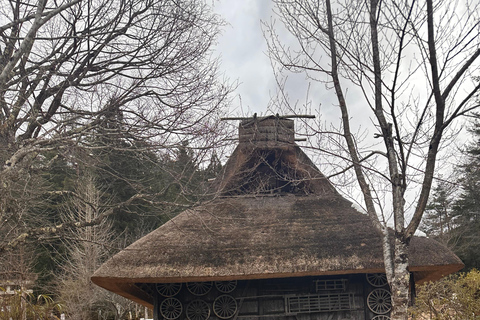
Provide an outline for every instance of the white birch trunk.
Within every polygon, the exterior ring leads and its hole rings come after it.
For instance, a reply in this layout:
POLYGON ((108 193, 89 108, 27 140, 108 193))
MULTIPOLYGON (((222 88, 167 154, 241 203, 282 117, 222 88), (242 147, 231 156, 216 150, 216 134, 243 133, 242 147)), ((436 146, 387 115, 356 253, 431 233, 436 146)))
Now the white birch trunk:
POLYGON ((394 270, 393 280, 390 282, 392 298, 392 305, 391 320, 407 320, 408 318, 409 292, 410 276, 408 269, 408 244, 402 235, 395 235, 395 245, 394 270))

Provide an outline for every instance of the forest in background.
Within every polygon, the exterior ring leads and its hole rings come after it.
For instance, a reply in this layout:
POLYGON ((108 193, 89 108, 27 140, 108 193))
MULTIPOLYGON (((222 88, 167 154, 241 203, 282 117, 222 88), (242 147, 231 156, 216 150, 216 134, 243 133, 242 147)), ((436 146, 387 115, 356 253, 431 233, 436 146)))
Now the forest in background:
POLYGON ((37 241, 21 243, 14 250, 8 251, 0 263, 2 279, 18 279, 27 284, 26 288, 33 289, 34 296, 44 293, 64 305, 63 311, 70 315, 69 319, 122 319, 133 313, 133 319, 144 314, 144 308, 92 284, 90 278, 96 269, 107 259, 117 252, 161 225, 183 210, 209 198, 209 179, 214 178, 222 167, 218 158, 214 152, 207 164, 185 143, 170 153, 112 148, 101 148, 95 159, 101 159, 100 164, 94 168, 70 161, 54 151, 38 156, 43 161, 49 162, 48 170, 38 172, 37 186, 58 192, 39 193, 35 207, 31 208, 32 218, 26 227, 35 228, 40 220, 47 221, 54 225, 70 222, 93 222, 89 226, 68 228, 57 235, 43 235, 37 241), (149 201, 145 196, 132 201, 139 190, 152 196, 149 201), (106 219, 94 223, 106 210, 113 210, 106 219))
POLYGON ((455 167, 450 179, 446 180, 438 179, 429 201, 420 229, 429 237, 433 238, 444 244, 451 249, 461 258, 465 265, 465 271, 473 269, 480 269, 480 125, 479 116, 477 115, 469 127, 470 139, 458 152, 461 154, 460 163, 455 167))

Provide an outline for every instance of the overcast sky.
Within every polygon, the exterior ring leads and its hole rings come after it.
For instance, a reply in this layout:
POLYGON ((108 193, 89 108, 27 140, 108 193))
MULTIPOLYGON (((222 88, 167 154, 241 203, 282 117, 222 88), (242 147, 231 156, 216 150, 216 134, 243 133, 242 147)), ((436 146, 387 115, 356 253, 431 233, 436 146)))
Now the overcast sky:
MULTIPOLYGON (((267 109, 272 96, 276 95, 277 87, 270 61, 267 55, 267 45, 262 30, 261 21, 268 22, 275 18, 272 11, 273 3, 269 0, 219 0, 214 2, 214 10, 222 16, 228 24, 224 28, 217 47, 217 52, 220 56, 222 61, 221 68, 230 81, 238 81, 237 97, 234 102, 234 108, 232 115, 250 116, 255 112, 264 115, 280 112, 274 107, 267 109)), ((303 74, 288 74, 288 93, 291 104, 298 106, 298 113, 309 113, 322 116, 322 121, 327 121, 339 126, 340 118, 338 109, 336 105, 336 97, 321 84, 308 82, 303 74), (306 111, 304 105, 308 91, 308 98, 313 102, 309 105, 311 112, 306 111)), ((281 28, 282 24, 277 20, 276 27, 281 28)), ((286 32, 284 32, 285 40, 289 40, 286 32)))
POLYGON ((222 63, 221 67, 225 72, 226 76, 232 81, 239 80, 237 93, 240 97, 235 100, 235 104, 238 108, 237 112, 243 112, 245 116, 250 115, 254 112, 263 113, 267 112, 267 105, 270 99, 270 95, 275 93, 275 82, 269 59, 266 54, 267 48, 261 29, 261 20, 268 21, 271 16, 272 2, 267 0, 221 0, 215 2, 215 9, 229 24, 224 28, 222 36, 220 37, 217 51, 221 56, 222 63))
MULTIPOLYGON (((255 112, 265 115, 280 112, 273 107, 267 109, 272 96, 276 95, 277 87, 272 68, 267 53, 267 45, 263 34, 261 21, 269 22, 275 19, 272 0, 215 0, 213 3, 215 12, 221 15, 228 25, 224 27, 222 35, 218 40, 217 52, 221 59, 221 68, 230 81, 238 81, 237 95, 231 115, 251 116, 255 112)), ((304 74, 289 74, 287 90, 291 105, 298 105, 297 112, 314 114, 321 118, 321 122, 331 124, 336 127, 340 126, 340 116, 337 99, 333 90, 327 90, 324 84, 306 81, 304 74), (309 108, 311 112, 304 105, 306 100, 310 101, 309 108)), ((344 93, 348 102, 350 116, 355 120, 352 124, 355 131, 372 125, 371 114, 365 112, 365 98, 356 86, 344 87, 344 93)), ((281 32, 282 42, 294 44, 292 38, 288 38, 287 32, 281 32)), ((275 24, 277 32, 282 27, 282 23, 279 21, 275 24)), ((422 90, 423 85, 417 88, 422 90)))

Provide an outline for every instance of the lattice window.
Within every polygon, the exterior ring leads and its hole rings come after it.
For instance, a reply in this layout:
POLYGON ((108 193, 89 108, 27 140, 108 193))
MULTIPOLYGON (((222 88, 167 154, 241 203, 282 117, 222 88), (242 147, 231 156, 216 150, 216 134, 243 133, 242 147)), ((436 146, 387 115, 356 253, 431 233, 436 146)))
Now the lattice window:
POLYGON ((337 294, 314 295, 294 296, 286 296, 285 299, 286 310, 287 314, 306 313, 323 312, 355 310, 354 295, 350 293, 339 293, 337 294))
POLYGON ((315 280, 315 290, 316 292, 329 291, 338 290, 345 291, 346 287, 347 280, 345 279, 333 279, 329 280, 315 280))

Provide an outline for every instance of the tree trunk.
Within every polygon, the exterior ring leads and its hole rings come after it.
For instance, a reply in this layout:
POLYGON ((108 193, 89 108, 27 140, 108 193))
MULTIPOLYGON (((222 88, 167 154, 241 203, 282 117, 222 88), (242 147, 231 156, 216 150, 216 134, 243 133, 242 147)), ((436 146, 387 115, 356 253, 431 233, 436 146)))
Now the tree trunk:
POLYGON ((394 270, 393 278, 390 284, 392 297, 392 305, 391 320, 408 320, 409 289, 410 274, 408 270, 408 251, 409 241, 405 239, 404 235, 401 233, 395 235, 395 247, 394 270))
POLYGON ((3 167, 8 159, 13 152, 14 146, 15 141, 13 137, 7 130, 2 130, 0 127, 0 172, 3 167))

